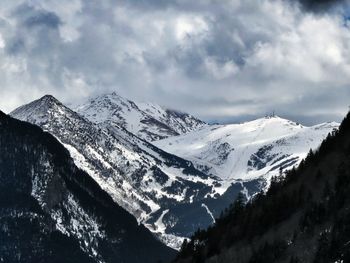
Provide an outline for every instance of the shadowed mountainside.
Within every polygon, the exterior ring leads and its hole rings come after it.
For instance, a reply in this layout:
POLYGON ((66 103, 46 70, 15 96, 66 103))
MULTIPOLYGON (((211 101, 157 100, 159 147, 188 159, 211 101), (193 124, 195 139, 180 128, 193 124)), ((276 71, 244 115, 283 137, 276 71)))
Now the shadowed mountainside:
POLYGON ((76 167, 67 150, 51 135, 43 131, 37 126, 14 119, 0 112, 0 232, 0 259, 6 262, 153 262, 159 260, 170 260, 175 252, 160 242, 143 226, 138 224, 134 217, 118 206, 106 192, 87 174, 76 167))

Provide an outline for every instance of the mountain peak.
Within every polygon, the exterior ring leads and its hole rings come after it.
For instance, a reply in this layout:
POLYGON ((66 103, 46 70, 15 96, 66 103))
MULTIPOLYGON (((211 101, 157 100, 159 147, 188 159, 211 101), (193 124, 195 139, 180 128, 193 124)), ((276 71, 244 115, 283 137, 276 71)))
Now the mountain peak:
POLYGON ((51 101, 58 102, 58 101, 53 95, 47 94, 42 97, 37 100, 46 101, 51 101))
POLYGON ((50 121, 57 121, 68 116, 78 118, 77 114, 68 108, 53 96, 51 95, 46 95, 36 100, 18 108, 11 112, 10 115, 16 118, 21 120, 30 122, 39 125, 43 123, 47 123, 50 121))
POLYGON ((275 115, 267 115, 267 116, 259 118, 254 120, 241 123, 241 125, 247 126, 251 126, 253 127, 257 126, 257 127, 262 125, 268 127, 277 127, 275 126, 281 127, 298 128, 296 129, 303 128, 304 126, 298 123, 282 117, 275 115))
POLYGON ((116 124, 131 132, 139 137, 149 141, 153 141, 181 134, 198 129, 199 128, 206 125, 204 122, 188 114, 166 109, 156 104, 150 103, 143 103, 135 102, 121 96, 115 92, 112 92, 89 99, 87 102, 75 108, 76 111, 87 119, 95 123, 108 123, 113 125, 116 124))
POLYGON ((54 97, 51 95, 44 95, 44 96, 36 100, 22 106, 16 109, 9 114, 11 115, 15 115, 20 112, 23 112, 24 110, 29 111, 33 111, 34 109, 38 111, 40 110, 42 111, 46 111, 50 108, 54 107, 55 106, 63 106, 63 104, 54 97))
POLYGON ((39 108, 43 108, 47 109, 47 107, 51 107, 54 105, 63 105, 62 103, 53 96, 51 95, 45 95, 40 98, 22 106, 16 109, 12 112, 11 111, 10 115, 23 108, 34 108, 32 107, 39 108))
POLYGON ((119 95, 117 92, 113 91, 113 92, 106 93, 93 97, 90 98, 89 101, 94 101, 104 99, 114 99, 123 100, 127 101, 127 99, 119 95))
POLYGON ((34 103, 38 106, 45 107, 45 108, 50 107, 58 106, 62 107, 63 105, 60 101, 53 96, 48 94, 47 94, 37 100, 32 103, 34 103))

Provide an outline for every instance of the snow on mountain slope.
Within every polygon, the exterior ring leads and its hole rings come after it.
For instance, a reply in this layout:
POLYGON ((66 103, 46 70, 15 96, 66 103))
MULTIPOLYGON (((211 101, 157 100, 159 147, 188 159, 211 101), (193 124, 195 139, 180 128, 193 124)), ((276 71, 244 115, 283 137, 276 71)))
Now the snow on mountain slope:
POLYGON ((223 179, 229 186, 232 181, 239 179, 249 180, 261 177, 269 178, 274 175, 278 175, 280 166, 283 169, 289 169, 298 164, 307 154, 310 148, 315 148, 319 146, 321 142, 333 129, 338 129, 339 123, 326 123, 310 127, 306 127, 291 121, 275 116, 271 116, 240 124, 222 125, 215 125, 204 127, 196 131, 183 135, 154 142, 155 145, 164 150, 192 161, 197 167, 223 179))
POLYGON ((88 262, 114 262, 137 263, 168 261, 174 256, 175 252, 160 242, 144 227, 139 225, 133 216, 117 205, 107 193, 92 179, 84 172, 77 168, 67 150, 51 135, 34 125, 13 119, 0 111, 0 200, 0 254, 1 262, 65 262, 69 263, 88 262))
POLYGON ((127 130, 139 125, 136 131, 146 139, 170 136, 169 129, 159 130, 159 126, 144 126, 146 133, 139 129, 143 125, 140 114, 149 106, 140 105, 133 107, 133 102, 127 102, 121 108, 115 103, 109 103, 118 95, 113 94, 97 98, 98 104, 84 109, 90 113, 84 117, 68 108, 51 96, 46 96, 16 110, 10 114, 15 117, 38 125, 55 136, 70 152, 76 165, 85 171, 120 205, 135 216, 137 220, 159 236, 163 242, 174 248, 179 248, 184 237, 188 237, 199 228, 205 228, 213 223, 223 209, 231 204, 239 192, 243 192, 248 198, 268 186, 270 176, 279 174, 279 166, 288 169, 297 164, 307 153, 309 149, 317 147, 322 139, 333 129, 339 126, 335 123, 328 123, 310 127, 306 127, 277 117, 260 119, 242 124, 222 125, 203 125, 189 133, 154 142, 151 144, 127 130), (125 119, 117 117, 120 110, 128 113, 125 119), (111 112, 110 107, 116 109, 112 115, 111 112), (154 129, 152 136, 147 131, 154 129))
POLYGON ((74 110, 94 123, 111 123, 113 122, 126 129, 132 133, 148 141, 152 141, 166 138, 172 136, 186 133, 197 129, 206 125, 204 122, 188 114, 162 108, 158 105, 150 103, 136 103, 120 96, 115 93, 99 96, 90 100, 84 104, 76 107, 74 110))
MULTIPOLYGON (((177 248, 181 245, 182 237, 189 236, 199 227, 206 227, 212 223, 212 216, 202 204, 206 204, 216 215, 233 201, 238 192, 246 186, 239 184, 232 186, 232 191, 222 197, 217 194, 217 189, 221 189, 220 179, 209 176, 195 168, 191 162, 165 152, 132 134, 112 121, 100 124, 93 123, 68 108, 51 96, 45 96, 40 99, 19 108, 11 113, 13 117, 36 124, 52 134, 68 149, 76 165, 85 171, 120 205, 135 216, 137 220, 145 225, 154 232, 159 234, 161 239, 170 246, 177 248)), ((253 184, 252 189, 257 188, 253 184)))

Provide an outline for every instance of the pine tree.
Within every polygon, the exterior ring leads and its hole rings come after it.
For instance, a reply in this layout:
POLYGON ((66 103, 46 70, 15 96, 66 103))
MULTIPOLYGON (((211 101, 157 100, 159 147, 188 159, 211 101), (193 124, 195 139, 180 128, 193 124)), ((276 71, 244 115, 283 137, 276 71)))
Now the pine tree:
POLYGON ((234 214, 235 215, 240 213, 244 208, 246 199, 243 193, 241 192, 240 191, 235 201, 231 207, 230 212, 230 214, 234 214))

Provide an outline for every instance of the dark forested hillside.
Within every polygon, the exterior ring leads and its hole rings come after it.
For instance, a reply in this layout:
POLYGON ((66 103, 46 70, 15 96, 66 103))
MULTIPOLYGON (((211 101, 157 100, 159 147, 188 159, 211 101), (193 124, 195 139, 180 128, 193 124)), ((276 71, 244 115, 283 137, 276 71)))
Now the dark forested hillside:
POLYGON ((283 179, 274 178, 271 183, 271 187, 266 194, 261 193, 256 195, 248 204, 244 205, 242 198, 238 198, 234 203, 217 222, 214 226, 205 231, 197 231, 190 242, 184 244, 175 262, 245 262, 249 263, 268 262, 318 262, 350 262, 350 114, 348 114, 338 130, 329 135, 316 152, 311 151, 299 167, 286 173, 283 179))
POLYGON ((157 240, 147 229, 137 223, 133 217, 113 202, 110 196, 103 191, 86 173, 80 170, 75 166, 66 149, 52 136, 34 125, 16 120, 0 112, 0 262, 154 262, 170 260, 175 252, 157 240))

